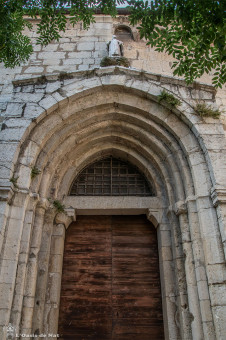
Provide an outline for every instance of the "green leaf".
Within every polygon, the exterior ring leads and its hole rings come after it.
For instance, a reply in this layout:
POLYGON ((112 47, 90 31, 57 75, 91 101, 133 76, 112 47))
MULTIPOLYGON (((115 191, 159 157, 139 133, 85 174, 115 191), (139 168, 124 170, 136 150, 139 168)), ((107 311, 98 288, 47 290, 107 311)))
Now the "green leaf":
MULTIPOLYGON (((158 0, 149 2, 130 0, 128 8, 130 12, 129 21, 131 25, 139 25, 140 38, 145 38, 150 46, 155 47, 157 52, 165 52, 175 57, 177 62, 172 63, 173 73, 185 77, 186 82, 192 82, 205 72, 215 72, 213 80, 218 87, 226 82, 225 69, 226 56, 225 43, 225 13, 223 1, 207 0, 200 1, 190 0, 185 1, 177 0, 158 0)), ((32 23, 25 21, 23 16, 25 13, 33 18, 41 17, 37 32, 39 36, 37 42, 42 45, 48 45, 53 39, 59 40, 62 31, 65 31, 67 22, 65 5, 68 9, 70 22, 74 25, 79 22, 83 23, 84 29, 88 29, 91 23, 95 21, 94 16, 96 9, 114 17, 117 13, 116 5, 127 3, 123 0, 112 0, 98 1, 76 0, 69 1, 59 0, 10 0, 1 2, 0 11, 0 62, 4 63, 6 67, 13 67, 27 61, 32 52, 31 41, 24 33, 25 27, 32 29, 32 23)))

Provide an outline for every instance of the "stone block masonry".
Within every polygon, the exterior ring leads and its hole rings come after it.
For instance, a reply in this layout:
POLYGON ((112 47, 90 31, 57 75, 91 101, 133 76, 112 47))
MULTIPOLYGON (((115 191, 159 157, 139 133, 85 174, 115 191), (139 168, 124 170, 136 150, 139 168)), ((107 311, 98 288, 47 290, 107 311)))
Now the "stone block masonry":
MULTIPOLYGON (((136 28, 131 28, 135 38, 124 42, 125 57, 130 59, 133 68, 115 67, 100 68, 99 64, 102 57, 107 55, 106 42, 110 40, 118 24, 127 24, 126 18, 98 15, 94 24, 86 32, 79 24, 73 27, 69 24, 61 39, 45 47, 34 45, 34 52, 27 64, 12 70, 1 68, 0 79, 0 121, 2 125, 0 136, 0 340, 6 340, 5 326, 11 324, 24 334, 58 333, 58 324, 62 267, 64 252, 64 239, 70 224, 79 215, 144 214, 157 230, 165 333, 165 340, 223 340, 226 335, 225 323, 226 309, 225 282, 226 232, 226 188, 225 183, 226 155, 224 127, 221 119, 201 118, 193 112, 197 99, 214 106, 226 96, 221 97, 211 85, 198 83, 187 86, 183 80, 173 77, 169 68, 171 57, 155 52, 138 38, 136 28), (156 195, 149 197, 103 197, 69 196, 71 184, 83 168, 97 160, 110 156, 125 160, 137 167, 153 185, 156 195), (182 102, 178 107, 172 107, 165 101, 159 102, 158 97, 164 89, 182 102), (59 214, 52 204, 56 199, 66 207, 64 213, 59 214), (39 173, 32 177, 34 169, 39 173)), ((29 33, 35 45, 36 31, 29 33)))
MULTIPOLYGON (((12 88, 10 84, 13 79, 26 78, 48 73, 67 72, 73 72, 77 70, 88 70, 94 68, 99 67, 101 59, 107 55, 107 47, 106 43, 112 38, 115 28, 122 24, 128 26, 128 20, 125 16, 122 20, 121 16, 114 18, 108 16, 98 15, 96 18, 96 23, 93 23, 88 30, 84 30, 80 24, 73 26, 68 22, 66 30, 62 35, 59 42, 55 41, 45 47, 36 44, 36 34, 35 30, 37 21, 32 20, 34 27, 34 31, 26 31, 32 40, 34 48, 34 53, 26 64, 13 70, 0 66, 1 71, 0 80, 0 93, 3 95, 10 95, 12 88)), ((131 27, 134 36, 134 40, 130 39, 124 41, 124 56, 129 59, 132 68, 141 69, 146 71, 164 75, 172 76, 172 71, 170 67, 174 59, 170 56, 164 53, 157 53, 149 46, 147 46, 144 40, 140 40, 138 32, 135 27, 131 27)), ((225 105, 226 99, 222 91, 219 90, 217 95, 219 105, 225 105)), ((208 75, 204 75, 200 80, 206 83, 211 83, 211 79, 208 75)), ((4 105, 0 98, 0 106, 4 105)))

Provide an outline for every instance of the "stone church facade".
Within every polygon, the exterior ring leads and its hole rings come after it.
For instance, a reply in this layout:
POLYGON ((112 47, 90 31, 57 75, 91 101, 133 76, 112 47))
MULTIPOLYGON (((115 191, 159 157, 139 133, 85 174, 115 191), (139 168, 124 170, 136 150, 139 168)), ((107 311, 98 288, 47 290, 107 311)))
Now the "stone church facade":
MULTIPOLYGON (((225 122, 224 113, 220 119, 198 117, 193 110, 197 101, 223 109, 225 102, 225 92, 214 90, 207 75, 198 82, 188 86, 183 80, 172 77, 171 64, 174 60, 167 55, 155 52, 140 39, 137 30, 129 26, 125 15, 113 19, 107 16, 97 15, 96 22, 85 32, 80 24, 73 28, 69 25, 59 42, 54 42, 45 48, 34 44, 34 52, 27 64, 12 70, 1 68, 0 83, 0 107, 1 111, 0 156, 1 160, 0 173, 0 248, 1 252, 0 273, 0 339, 22 337, 22 334, 44 335, 47 340, 58 334, 65 238, 72 225, 75 229, 80 216, 108 216, 144 216, 157 233, 163 319, 165 339, 223 340, 226 336, 226 274, 225 270, 226 240, 226 171, 225 122), (135 166, 153 187, 153 195, 70 195, 72 184, 82 171, 96 162, 111 157, 135 166), (107 44, 113 34, 123 41, 125 57, 129 59, 131 67, 100 67, 100 61, 107 53, 107 44), (164 89, 182 102, 174 108, 164 101, 159 102, 159 96, 164 89)), ((35 29, 30 34, 34 43, 36 36, 35 29)))

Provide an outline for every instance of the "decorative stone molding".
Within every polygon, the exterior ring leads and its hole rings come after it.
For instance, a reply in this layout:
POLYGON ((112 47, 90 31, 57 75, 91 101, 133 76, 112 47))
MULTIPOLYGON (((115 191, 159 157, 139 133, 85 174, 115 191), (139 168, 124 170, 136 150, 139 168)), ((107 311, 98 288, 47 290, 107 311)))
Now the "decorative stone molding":
MULTIPOLYGON (((149 208, 155 211, 161 210, 162 205, 158 197, 149 197, 127 196, 97 196, 99 197, 91 196, 65 196, 63 202, 64 206, 70 207, 69 209, 76 209, 76 214, 89 215, 102 215, 108 213, 109 215, 124 214, 132 215, 137 214, 146 214, 149 208)), ((68 208, 65 210, 70 217, 68 208)))
POLYGON ((72 218, 72 221, 76 221, 76 213, 74 208, 70 207, 71 208, 66 208, 65 211, 68 216, 72 218))
POLYGON ((12 197, 14 192, 11 186, 6 186, 0 185, 0 201, 5 201, 9 202, 10 201, 12 197))
POLYGON ((189 195, 191 196, 187 196, 187 197, 185 200, 186 205, 188 202, 192 202, 196 201, 197 197, 194 195, 189 195))
POLYGON ((59 224, 65 225, 64 226, 66 230, 71 222, 76 220, 76 218, 75 209, 71 208, 67 208, 69 209, 65 209, 65 213, 58 213, 55 217, 54 223, 58 225, 59 224))
POLYGON ((158 210, 148 209, 147 213, 146 214, 148 220, 153 224, 155 228, 157 228, 160 222, 161 218, 162 212, 158 210))
POLYGON ((187 204, 183 201, 179 201, 175 203, 174 210, 175 214, 178 216, 182 214, 186 214, 187 212, 187 204))
POLYGON ((44 198, 40 198, 37 204, 38 209, 39 208, 43 208, 42 209, 46 210, 50 207, 50 203, 48 199, 44 198))
MULTIPOLYGON (((159 223, 158 235, 161 246, 163 280, 166 327, 170 339, 191 338, 189 325, 201 325, 207 319, 199 320, 196 306, 199 302, 197 295, 192 253, 194 252, 195 269, 200 277, 202 272, 196 264, 203 263, 212 276, 209 264, 219 263, 221 251, 218 247, 218 237, 216 232, 215 211, 210 210, 204 212, 200 209, 188 219, 187 210, 190 201, 201 200, 200 196, 194 197, 190 196, 186 199, 172 204, 168 210, 171 220, 164 219, 165 194, 170 187, 164 185, 168 183, 175 188, 170 196, 170 201, 174 203, 181 192, 176 190, 182 180, 186 192, 192 195, 194 185, 197 195, 206 195, 209 201, 209 173, 203 160, 203 151, 195 137, 201 135, 195 130, 190 130, 193 124, 200 121, 200 117, 192 116, 191 99, 200 94, 210 101, 214 94, 215 88, 202 85, 192 85, 188 88, 182 80, 134 70, 117 67, 106 68, 65 74, 63 78, 59 75, 47 75, 43 85, 36 76, 33 81, 23 80, 13 85, 20 85, 23 89, 15 88, 15 100, 24 100, 28 97, 35 101, 31 105, 27 103, 25 109, 25 116, 36 121, 35 134, 26 132, 21 143, 21 153, 18 159, 17 171, 29 180, 30 164, 36 164, 37 158, 43 167, 42 179, 39 186, 32 185, 40 192, 48 194, 53 187, 55 197, 64 197, 64 204, 70 209, 65 209, 65 213, 58 213, 46 198, 41 198, 35 193, 25 192, 23 197, 20 189, 20 202, 24 202, 25 195, 32 197, 31 201, 37 203, 37 209, 33 209, 28 199, 27 220, 36 222, 32 225, 26 222, 25 228, 32 227, 33 239, 32 252, 51 249, 49 255, 39 253, 41 257, 30 258, 28 273, 36 273, 27 276, 29 283, 28 288, 24 290, 26 299, 32 279, 32 287, 36 287, 37 259, 48 261, 48 255, 52 266, 46 287, 48 298, 49 291, 53 295, 60 291, 61 273, 65 230, 76 217, 74 213, 81 214, 145 214, 157 229, 159 223), (71 180, 71 176, 87 162, 110 151, 135 160, 158 185, 157 197, 107 197, 66 197, 71 180), (158 112, 157 96, 164 87, 169 88, 177 95, 183 94, 183 107, 175 111, 176 115, 170 114, 167 108, 158 112), (189 300, 193 306, 190 310, 195 319, 190 322, 190 316, 178 307, 178 325, 175 321, 176 306, 183 306, 188 286, 189 300), (69 146, 82 145, 78 137, 85 126, 87 138, 82 147, 75 150, 69 146), (96 130, 94 119, 99 123, 99 114, 106 116, 106 125, 101 125, 101 130, 96 130), (119 118, 115 117, 116 126, 112 128, 112 121, 109 117, 109 105, 114 108, 113 112, 118 113, 119 118), (58 145, 54 140, 57 136, 54 123, 63 132, 58 145), (84 112, 92 112, 92 118, 88 127, 84 119, 84 112), (175 288, 178 292, 178 304, 170 301, 175 288), (72 130, 78 126, 78 130, 74 130, 75 139, 69 140, 68 126, 72 130), (136 110, 140 111, 142 125, 134 118, 136 110), (174 175, 174 171, 167 171, 178 167, 182 170, 174 175), (177 325, 181 328, 182 336, 177 335, 177 325), (62 108, 67 101, 68 106, 66 114, 62 108), (59 113, 62 120, 62 127, 57 122, 59 113), (27 147, 26 141, 31 141, 31 150, 27 147), (209 256, 208 251, 215 245, 214 251, 209 256), (206 176, 206 181, 200 181, 201 175, 206 176), (180 258, 186 253, 186 263, 180 258), (188 284, 181 285, 181 277, 188 284), (51 242, 51 247, 46 247, 46 241, 51 242), (58 104, 61 109, 53 113, 58 104), (109 98, 102 93, 104 88, 109 98), (126 92, 120 97, 123 87, 126 92), (44 98, 39 101, 37 95, 44 98), (177 256, 171 258, 171 252, 177 256), (131 108, 131 116, 127 114, 131 108), (202 248, 202 240, 206 242, 202 248), (164 148, 167 143, 170 148, 164 148), (199 150, 193 155, 193 150, 199 150), (68 159, 71 159, 70 169, 68 159), (188 159, 188 164, 182 160, 188 159), (125 131, 120 128, 126 126, 125 131), (160 119, 163 123, 157 124, 160 119), (199 237, 199 228, 202 233, 199 237), (51 147, 56 145, 56 150, 51 147), (191 244, 191 239, 196 241, 191 244), (203 248, 205 252, 202 258, 203 248)), ((57 300, 46 299, 44 323, 53 334, 57 328, 57 300)), ((18 230, 20 226, 17 219, 12 218, 8 235, 11 243, 10 229, 19 243, 18 230)), ((224 189, 213 189, 212 200, 225 202, 226 193, 224 189)), ((11 212, 18 218, 18 210, 24 220, 24 213, 20 204, 11 212)), ((25 304, 29 300, 25 299, 23 313, 27 312, 27 321, 32 319, 32 314, 25 304)), ((207 334, 209 330, 204 324, 204 337, 197 332, 194 337, 209 339, 207 334)), ((34 306, 33 293, 29 302, 34 306)), ((27 247, 30 247, 30 237, 27 237, 27 247)), ((38 319, 38 315, 34 313, 33 320, 38 319)), ((193 203, 192 212, 197 208, 193 203)), ((42 285, 37 285, 42 293, 42 285)), ((207 324, 212 323, 212 315, 207 324)), ((15 114, 11 106, 11 114, 15 114)), ((18 269, 18 280, 22 281, 19 275, 18 269)))
POLYGON ((218 206, 220 204, 226 204, 226 189, 224 188, 217 187, 213 187, 211 190, 211 196, 213 203, 214 207, 218 206))
MULTIPOLYGON (((90 78, 90 75, 94 75, 99 77, 103 75, 125 74, 129 76, 140 75, 143 79, 156 81, 157 80, 162 84, 160 85, 172 83, 175 85, 183 86, 187 88, 187 85, 185 81, 171 76, 163 75, 160 76, 158 73, 154 73, 142 70, 138 70, 117 66, 114 67, 110 66, 108 67, 100 68, 96 68, 91 70, 64 72, 64 79, 81 79, 82 76, 85 79, 90 78)), ((36 85, 41 83, 46 84, 49 82, 62 81, 62 75, 60 72, 53 74, 46 74, 44 78, 40 75, 26 78, 13 80, 12 84, 17 87, 31 85, 36 85)), ((211 85, 200 83, 195 82, 188 87, 195 90, 200 90, 205 91, 211 94, 211 96, 215 95, 216 89, 211 85)))
POLYGON ((35 200, 40 200, 40 198, 39 194, 34 192, 35 193, 31 192, 30 191, 29 196, 35 200))
POLYGON ((185 201, 179 201, 174 204, 175 205, 171 205, 168 207, 167 214, 168 216, 172 216, 174 215, 179 216, 183 214, 186 214, 187 212, 187 205, 185 201))

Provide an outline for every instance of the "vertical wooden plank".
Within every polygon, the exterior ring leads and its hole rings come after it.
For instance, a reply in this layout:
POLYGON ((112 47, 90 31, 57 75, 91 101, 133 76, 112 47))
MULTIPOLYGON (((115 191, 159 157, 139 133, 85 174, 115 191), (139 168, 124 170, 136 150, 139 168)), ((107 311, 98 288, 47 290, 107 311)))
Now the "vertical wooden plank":
POLYGON ((157 240, 156 229, 148 222, 144 216, 113 216, 112 264, 113 272, 112 303, 113 313, 113 335, 112 339, 123 340, 132 339, 143 340, 147 339, 156 340, 164 339, 163 322, 160 283, 158 255, 157 240))
POLYGON ((86 217, 80 216, 76 223, 72 224, 66 234, 63 269, 62 279, 61 298, 59 322, 59 332, 62 336, 62 339, 85 340, 90 339, 94 340, 107 339, 111 339, 112 320, 111 297, 111 268, 112 264, 111 251, 111 218, 106 216, 102 217, 86 217))

